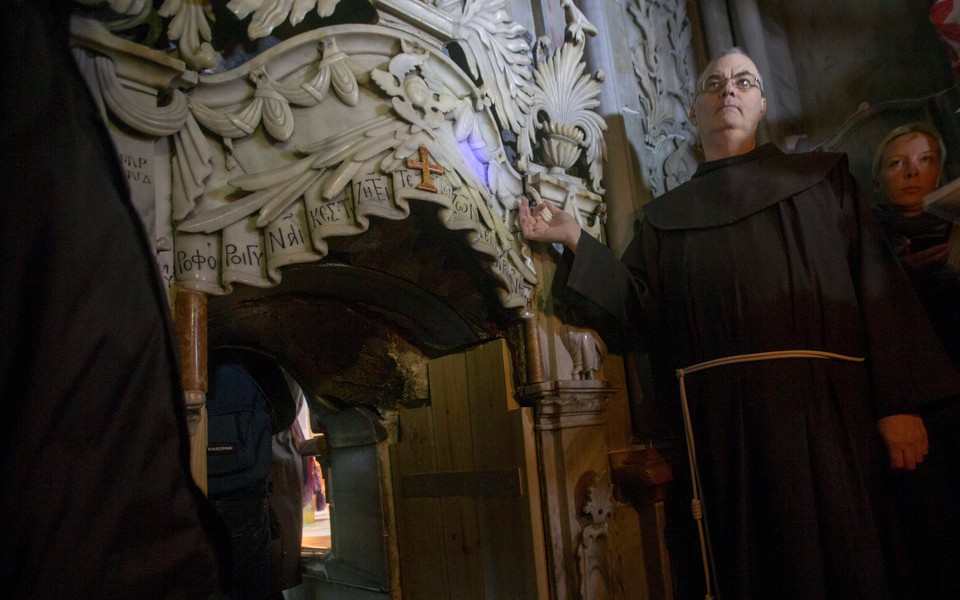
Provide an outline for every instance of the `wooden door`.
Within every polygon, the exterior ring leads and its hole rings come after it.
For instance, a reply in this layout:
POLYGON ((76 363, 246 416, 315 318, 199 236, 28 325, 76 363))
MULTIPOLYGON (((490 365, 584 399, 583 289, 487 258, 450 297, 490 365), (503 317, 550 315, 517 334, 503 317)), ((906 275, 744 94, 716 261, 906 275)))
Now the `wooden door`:
POLYGON ((430 406, 400 410, 398 442, 391 447, 402 596, 405 600, 526 600, 548 597, 545 555, 535 448, 530 408, 520 408, 514 400, 510 357, 504 340, 496 340, 464 352, 437 359, 429 363, 430 406))

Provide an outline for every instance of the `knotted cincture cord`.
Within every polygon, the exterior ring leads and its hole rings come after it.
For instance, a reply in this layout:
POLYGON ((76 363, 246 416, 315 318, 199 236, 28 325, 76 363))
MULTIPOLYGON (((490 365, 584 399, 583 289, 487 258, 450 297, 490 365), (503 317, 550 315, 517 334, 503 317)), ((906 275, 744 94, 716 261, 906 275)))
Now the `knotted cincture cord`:
POLYGON ((716 367, 740 363, 793 358, 811 358, 840 360, 850 362, 863 362, 865 358, 848 356, 829 352, 810 350, 790 350, 788 351, 774 351, 731 356, 698 363, 686 368, 680 368, 675 371, 679 381, 679 385, 691 477, 692 491, 691 508, 698 530, 706 590, 705 600, 714 600, 711 581, 715 576, 709 534, 701 502, 701 485, 699 471, 697 467, 695 444, 693 435, 692 424, 684 382, 685 375, 716 367))

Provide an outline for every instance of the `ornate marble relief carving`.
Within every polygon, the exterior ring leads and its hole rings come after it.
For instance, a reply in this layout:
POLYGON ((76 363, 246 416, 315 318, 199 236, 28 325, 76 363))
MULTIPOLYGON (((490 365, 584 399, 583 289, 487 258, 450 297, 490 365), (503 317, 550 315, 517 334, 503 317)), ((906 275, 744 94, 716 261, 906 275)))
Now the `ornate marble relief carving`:
POLYGON ((133 101, 124 90, 116 72, 114 63, 111 59, 101 55, 90 56, 79 50, 74 50, 74 57, 83 71, 88 63, 92 63, 92 69, 95 73, 101 97, 112 114, 124 124, 148 135, 159 137, 175 134, 182 129, 188 117, 187 97, 181 92, 173 91, 167 104, 161 107, 149 106, 133 101))
POLYGON ((575 380, 584 379, 596 379, 596 375, 600 368, 607 353, 607 349, 603 341, 594 330, 564 324, 560 331, 561 338, 565 346, 570 353, 573 363, 571 378, 575 380))
POLYGON ((293 2, 286 0, 232 0, 225 6, 241 20, 254 13, 248 28, 248 37, 252 40, 267 36, 278 26, 288 19, 291 25, 295 26, 302 22, 309 12, 314 11, 321 17, 327 17, 333 14, 339 0, 297 0, 293 2))
POLYGON ((606 148, 603 136, 607 123, 594 110, 599 104, 598 98, 604 75, 602 71, 592 74, 584 74, 583 43, 587 34, 594 35, 597 30, 571 0, 561 0, 567 21, 566 42, 553 53, 548 39, 538 40, 535 49, 534 83, 531 87, 531 104, 518 141, 518 150, 521 155, 520 168, 528 173, 526 193, 537 203, 552 201, 573 216, 585 231, 597 238, 601 238, 606 211, 600 196, 604 191, 601 185, 606 148), (586 163, 586 173, 575 172, 581 163, 586 163), (583 162, 580 155, 585 151, 583 162))
POLYGON ((640 92, 641 118, 644 134, 642 150, 645 155, 642 160, 653 196, 658 196, 684 182, 692 176, 698 163, 692 147, 698 135, 687 117, 695 95, 695 81, 697 74, 694 69, 691 45, 691 26, 686 16, 686 3, 682 0, 633 0, 628 6, 639 41, 632 49, 632 61, 640 92))
POLYGON ((166 0, 157 13, 161 17, 170 18, 167 28, 167 33, 171 40, 177 41, 180 53, 187 64, 196 69, 210 69, 216 64, 216 52, 211 44, 212 32, 208 19, 212 9, 211 0, 166 0))
POLYGON ((605 380, 561 380, 528 385, 523 392, 536 400, 537 413, 540 420, 538 429, 547 430, 594 425, 601 425, 603 421, 603 413, 609 401, 609 396, 617 389, 605 380))
MULTIPOLYGON (((606 130, 606 125, 601 116, 592 110, 599 104, 600 85, 604 78, 602 70, 592 75, 584 73, 583 44, 565 43, 553 54, 549 56, 549 43, 541 39, 538 43, 537 61, 534 73, 535 85, 532 89, 532 102, 524 128, 524 134, 518 141, 518 149, 529 160, 534 159, 534 148, 539 145, 544 162, 552 174, 565 174, 579 159, 581 152, 585 150, 591 185, 594 191, 601 194, 602 162, 606 151, 602 132, 606 130)), ((582 36, 583 22, 577 21, 570 26, 582 36)))
POLYGON ((551 380, 518 387, 517 396, 521 404, 534 407, 534 430, 536 434, 542 480, 548 564, 552 579, 550 597, 555 598, 622 598, 622 594, 601 596, 601 590, 616 589, 616 583, 610 584, 617 577, 609 568, 611 561, 606 559, 606 529, 611 507, 610 503, 611 493, 606 442, 603 433, 606 409, 611 397, 617 390, 610 382, 603 380, 551 380))
POLYGON ((466 0, 457 19, 459 25, 457 38, 463 48, 471 76, 483 82, 480 93, 488 97, 507 129, 515 134, 520 134, 525 115, 530 111, 531 49, 525 37, 525 29, 511 20, 506 10, 507 0, 466 0))
MULTIPOLYGON (((228 293, 235 282, 258 286, 276 285, 283 265, 320 260, 327 252, 327 237, 359 234, 369 227, 369 218, 404 219, 411 200, 435 203, 444 226, 463 232, 470 247, 491 257, 490 269, 505 307, 524 307, 536 278, 521 242, 510 231, 523 188, 520 169, 532 171, 538 194, 547 189, 598 231, 601 200, 578 177, 562 172, 585 149, 593 189, 599 190, 603 156, 602 119, 592 111, 603 75, 583 75, 582 44, 566 44, 531 71, 532 58, 526 32, 505 12, 506 0, 472 0, 435 7, 412 0, 376 0, 376 8, 430 35, 414 37, 389 26, 339 25, 315 29, 281 41, 230 71, 197 73, 186 69, 160 106, 131 103, 111 64, 116 55, 94 57, 97 84, 110 115, 139 134, 172 140, 169 208, 174 226, 173 256, 177 282, 185 288, 215 294, 228 293), (525 161, 512 165, 501 140, 500 126, 522 140, 525 161), (443 54, 438 42, 459 42, 466 58, 467 74, 443 54), (567 160, 552 160, 550 171, 531 160, 567 154, 567 160), (542 142, 543 154, 533 151, 542 142)), ((188 65, 200 69, 219 63, 210 29, 212 0, 166 0, 154 16, 167 19, 168 36, 188 65)), ((263 37, 284 20, 298 24, 310 10, 327 15, 337 2, 233 0, 224 7, 240 16, 252 15, 248 36, 263 37)), ((114 31, 144 20, 153 5, 134 0, 112 0, 114 31)), ((572 40, 596 31, 573 4, 565 0, 572 40)), ((80 44, 88 48, 136 46, 119 38, 103 43, 88 29, 80 44)), ((137 79, 136 69, 124 75, 126 82, 137 79)), ((93 0, 79 0, 82 4, 103 6, 93 0)))
POLYGON ((560 3, 564 9, 567 26, 566 30, 567 38, 577 45, 582 45, 586 39, 586 35, 594 36, 598 34, 598 29, 588 20, 586 16, 576 5, 573 0, 561 0, 560 3))
MULTIPOLYGON (((408 215, 411 199, 439 204, 438 216, 449 229, 463 230, 471 247, 496 259, 490 269, 500 279, 503 304, 522 307, 533 279, 519 253, 519 243, 507 230, 504 207, 498 205, 490 185, 503 152, 490 115, 464 80, 451 87, 455 77, 452 64, 435 50, 427 49, 406 38, 396 44, 385 31, 376 51, 370 51, 371 33, 345 32, 339 38, 323 37, 324 56, 311 59, 323 67, 306 69, 309 79, 275 78, 269 74, 271 62, 253 66, 242 76, 257 86, 240 110, 190 102, 198 121, 217 134, 234 141, 232 154, 237 163, 225 181, 238 197, 228 202, 210 202, 208 191, 205 204, 178 226, 181 241, 189 247, 180 271, 198 275, 196 279, 183 278, 185 286, 200 286, 212 294, 224 291, 230 280, 264 286, 279 279, 278 266, 319 259, 327 253, 326 237, 358 234, 367 229, 371 217, 402 219, 408 215), (351 90, 364 81, 361 103, 352 95, 338 93, 335 100, 323 96, 313 72, 324 72, 327 51, 341 53, 338 39, 349 40, 360 76, 351 81, 354 70, 342 70, 343 90, 351 90), (264 139, 264 133, 275 142, 292 142, 294 153, 275 168, 260 168, 239 144, 264 139), (219 270, 223 280, 217 283, 201 272, 213 270, 206 235, 221 233, 221 260, 230 261, 219 270), (346 114, 328 106, 334 101, 360 112, 342 123, 330 124, 328 114, 346 114), (290 105, 293 98, 306 113, 295 116, 290 105), (423 189, 432 164, 433 169, 432 188, 423 189), (377 65, 388 59, 386 66, 365 69, 358 64, 377 65), (315 125, 299 124, 295 138, 293 123, 311 120, 315 125), (382 111, 383 98, 389 98, 390 111, 382 111), (248 248, 249 252, 234 253, 229 249, 248 248), (394 45, 402 51, 391 57, 394 45)), ((277 62, 299 50, 282 44, 275 48, 277 62)), ((234 77, 211 85, 235 85, 241 75, 234 77)), ((349 64, 352 59, 341 58, 338 63, 349 64)), ((302 64, 294 72, 305 72, 302 64)))
POLYGON ((582 507, 583 525, 580 543, 576 551, 580 579, 579 596, 580 600, 607 600, 614 597, 611 578, 610 557, 608 538, 608 518, 612 515, 613 509, 611 500, 613 489, 608 473, 604 472, 593 476, 592 483, 587 491, 587 500, 582 507))

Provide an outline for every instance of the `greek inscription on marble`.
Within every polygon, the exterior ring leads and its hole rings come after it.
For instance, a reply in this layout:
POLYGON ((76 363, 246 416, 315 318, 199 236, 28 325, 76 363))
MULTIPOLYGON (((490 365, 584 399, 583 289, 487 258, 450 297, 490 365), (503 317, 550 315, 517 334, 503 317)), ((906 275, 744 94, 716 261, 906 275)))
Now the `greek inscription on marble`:
POLYGON ((421 174, 419 170, 416 171, 407 169, 399 169, 394 173, 399 176, 399 179, 403 188, 417 188, 415 187, 421 183, 421 174))
POLYGON ((168 264, 160 264, 160 273, 162 281, 163 281, 168 289, 175 283, 175 277, 171 270, 171 266, 168 264))
POLYGON ((446 197, 453 197, 454 192, 453 187, 448 178, 444 176, 438 176, 432 180, 437 188, 437 193, 446 197))
POLYGON ((121 153, 119 156, 126 179, 132 184, 137 183, 147 185, 153 185, 152 175, 151 177, 152 165, 151 159, 147 157, 121 153))
POLYGON ((350 198, 341 193, 334 199, 315 207, 309 209, 311 224, 314 228, 330 224, 351 224, 355 223, 354 212, 354 205, 350 198))
POLYGON ((207 242, 207 252, 202 254, 199 248, 189 252, 185 250, 178 250, 177 255, 176 269, 180 273, 189 273, 195 269, 199 270, 206 269, 216 271, 219 261, 216 255, 217 253, 212 243, 207 242))
POLYGON ((302 231, 291 214, 289 214, 281 220, 286 220, 289 222, 281 224, 275 229, 267 232, 270 247, 270 251, 274 254, 289 247, 292 248, 304 245, 304 236, 302 231))
POLYGON ((457 193, 453 197, 453 206, 459 217, 475 222, 480 222, 480 217, 477 205, 467 195, 457 193))
POLYGON ((259 250, 259 244, 246 244, 242 246, 232 243, 225 244, 225 262, 227 266, 243 266, 260 267, 263 256, 263 252, 259 250))
POLYGON ((479 231, 480 236, 483 241, 489 245, 494 246, 496 242, 496 237, 494 231, 483 226, 479 231))
POLYGON ((386 176, 380 175, 370 174, 360 178, 355 178, 352 183, 354 197, 358 203, 372 203, 384 205, 389 205, 389 195, 386 176))
POLYGON ((517 269, 508 262, 505 253, 498 258, 496 265, 498 272, 507 280, 508 288, 511 294, 518 295, 523 295, 523 279, 517 269))

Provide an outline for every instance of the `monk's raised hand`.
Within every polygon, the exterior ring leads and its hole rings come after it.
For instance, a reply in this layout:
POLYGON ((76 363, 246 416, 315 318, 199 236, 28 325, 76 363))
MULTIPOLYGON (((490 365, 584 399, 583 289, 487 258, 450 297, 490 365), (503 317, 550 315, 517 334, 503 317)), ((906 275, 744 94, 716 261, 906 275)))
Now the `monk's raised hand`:
POLYGON ((525 238, 529 240, 547 243, 560 243, 575 251, 581 234, 581 229, 572 216, 549 202, 544 202, 537 205, 531 210, 524 201, 520 203, 519 220, 521 230, 525 238))

